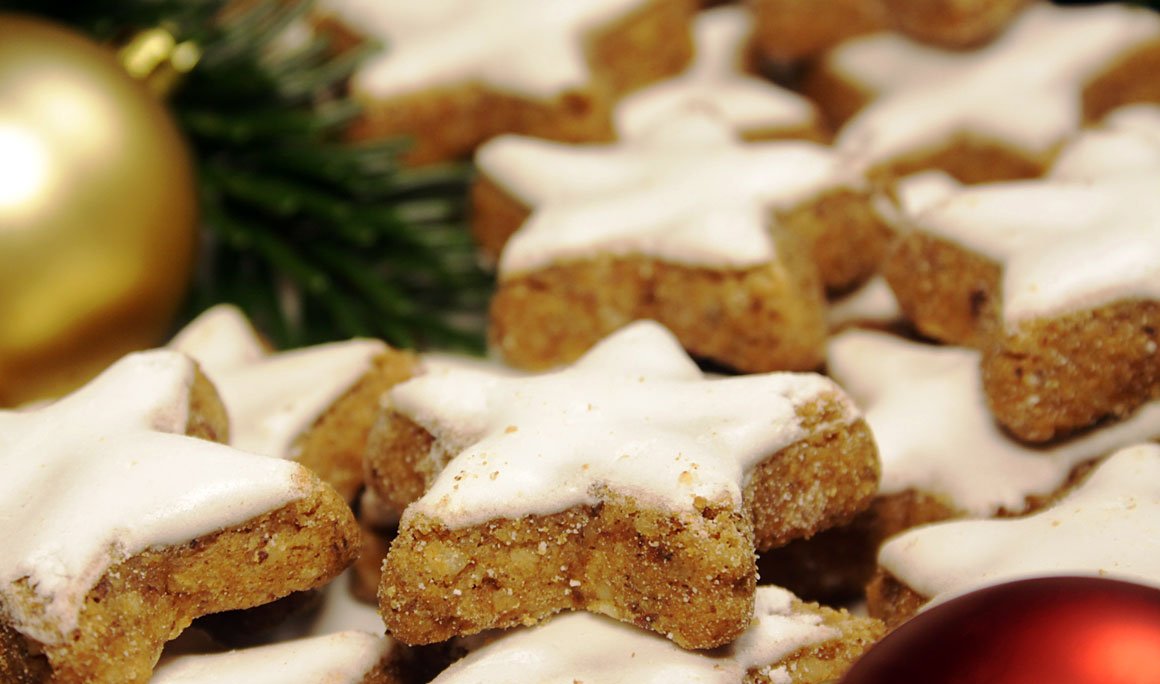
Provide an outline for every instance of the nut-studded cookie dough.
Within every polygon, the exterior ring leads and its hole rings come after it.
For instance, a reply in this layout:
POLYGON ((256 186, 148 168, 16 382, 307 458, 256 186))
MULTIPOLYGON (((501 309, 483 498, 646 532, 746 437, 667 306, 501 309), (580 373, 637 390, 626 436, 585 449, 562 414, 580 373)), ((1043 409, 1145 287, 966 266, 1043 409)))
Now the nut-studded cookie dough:
POLYGON ((223 434, 215 425, 224 416, 212 390, 186 355, 161 350, 127 356, 86 386, 50 406, 26 412, 0 412, 0 534, 5 539, 0 555, 0 679, 6 682, 115 683, 145 682, 165 643, 204 613, 255 606, 323 583, 352 561, 357 551, 357 529, 349 508, 338 494, 297 463, 251 454, 185 434, 223 434))
POLYGON ((467 0, 325 0, 319 4, 324 24, 348 39, 367 39, 383 43, 381 51, 364 62, 353 75, 350 90, 364 108, 351 133, 357 140, 405 135, 414 141, 405 158, 414 165, 460 157, 488 138, 507 132, 571 141, 612 139, 611 109, 618 96, 683 69, 692 54, 689 25, 695 8, 690 0, 592 0, 578 3, 542 2, 538 0, 494 0, 484 3, 467 0))
POLYGON ((869 610, 895 626, 930 600, 945 600, 984 586, 1021 578, 1058 575, 1097 575, 1160 586, 1160 446, 1149 444, 1122 449, 1093 471, 1087 480, 1055 505, 1025 518, 1002 520, 978 520, 945 522, 916 529, 889 540, 878 555, 881 571, 868 591, 869 610))
POLYGON ((204 312, 176 336, 169 346, 194 357, 218 390, 231 421, 231 444, 238 448, 269 456, 292 459, 307 466, 351 502, 362 485, 362 458, 368 433, 377 413, 379 396, 392 385, 411 376, 415 359, 410 353, 391 349, 379 340, 361 339, 330 343, 272 354, 240 310, 231 305, 219 305, 204 312))
POLYGON ((791 593, 776 587, 766 586, 757 588, 753 623, 736 641, 720 649, 707 652, 685 651, 659 636, 602 617, 583 613, 564 614, 532 628, 514 630, 468 654, 433 680, 433 684, 463 684, 481 682, 492 684, 517 684, 530 681, 629 682, 693 681, 712 684, 818 683, 837 679, 865 649, 882 636, 884 629, 879 621, 799 601, 791 593), (525 665, 514 669, 514 661, 525 665))
POLYGON ((814 374, 774 374, 706 380, 669 333, 654 322, 638 322, 606 339, 568 369, 524 379, 461 371, 421 376, 390 390, 387 434, 403 470, 413 454, 424 453, 431 486, 405 512, 384 566, 379 603, 391 634, 406 643, 428 643, 489 628, 535 623, 559 611, 585 609, 664 634, 684 648, 707 648, 727 643, 744 632, 753 610, 754 550, 779 545, 848 519, 865 505, 877 483, 877 462, 870 434, 839 387, 814 374))

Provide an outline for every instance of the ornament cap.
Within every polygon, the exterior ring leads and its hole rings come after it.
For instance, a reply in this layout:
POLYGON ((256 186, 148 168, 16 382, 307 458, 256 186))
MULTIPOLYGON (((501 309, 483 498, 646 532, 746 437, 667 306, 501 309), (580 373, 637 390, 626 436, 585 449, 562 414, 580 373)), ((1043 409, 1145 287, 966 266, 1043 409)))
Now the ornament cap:
POLYGON ((183 76, 191 71, 200 60, 202 53, 201 48, 191 41, 179 42, 170 30, 160 26, 141 31, 132 36, 117 52, 118 59, 131 77, 144 82, 154 94, 163 97, 171 92, 183 76))

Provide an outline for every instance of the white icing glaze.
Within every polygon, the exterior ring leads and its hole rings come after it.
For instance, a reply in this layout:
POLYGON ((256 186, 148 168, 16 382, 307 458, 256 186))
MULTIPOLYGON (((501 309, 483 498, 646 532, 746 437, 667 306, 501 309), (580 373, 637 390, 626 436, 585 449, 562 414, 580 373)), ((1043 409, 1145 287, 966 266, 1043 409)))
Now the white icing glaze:
POLYGON ((754 624, 730 646, 714 651, 684 651, 665 638, 607 618, 585 613, 562 614, 536 627, 515 630, 470 654, 443 672, 432 684, 459 684, 486 682, 493 684, 536 682, 543 684, 573 684, 578 681, 606 684, 715 684, 734 684, 743 680, 748 671, 773 666, 798 649, 829 641, 841 635, 836 629, 823 625, 819 616, 792 608, 792 595, 776 586, 757 587, 754 624))
POLYGON ((1064 9, 1040 2, 1021 14, 1003 34, 984 48, 960 53, 941 52, 901 38, 874 37, 874 50, 842 59, 842 64, 862 63, 870 66, 876 54, 886 55, 886 66, 863 67, 874 80, 891 70, 899 74, 897 82, 881 87, 889 93, 860 111, 839 133, 835 146, 862 164, 872 165, 944 142, 957 132, 973 132, 1030 154, 1043 154, 1082 125, 1081 91, 1084 85, 1120 55, 1145 42, 1160 38, 1160 18, 1145 9, 1114 5, 1064 9), (889 50, 881 45, 892 41, 889 50))
POLYGON ((214 654, 180 656, 162 662, 155 670, 149 684, 359 684, 391 650, 392 642, 385 637, 354 631, 346 631, 327 635, 214 654))
POLYGON ((649 170, 632 155, 624 151, 642 143, 624 143, 619 146, 597 145, 575 145, 510 134, 494 137, 476 150, 475 163, 480 170, 523 204, 532 207, 548 202, 573 201, 589 195, 596 196, 614 193, 625 184, 639 184, 649 170))
POLYGON ((0 413, 0 539, 0 604, 19 630, 43 642, 56 643, 74 628, 84 597, 110 565, 150 548, 182 543, 281 507, 304 496, 305 471, 295 464, 249 454, 218 444, 185 436, 194 363, 178 352, 160 350, 128 355, 79 391, 37 411, 0 413), (31 606, 12 599, 11 584, 25 577, 34 597, 31 606))
POLYGON ((1160 400, 1148 403, 1128 419, 1048 447, 1027 447, 1005 435, 991 417, 979 376, 979 352, 963 348, 939 347, 907 341, 884 333, 850 330, 832 338, 828 346, 828 366, 831 376, 847 390, 862 409, 876 441, 881 461, 880 494, 895 494, 911 489, 943 497, 948 503, 970 517, 988 517, 1004 509, 1013 514, 1024 511, 1027 496, 1051 494, 1064 484, 1075 465, 1107 454, 1123 446, 1160 437, 1160 400))
POLYGON ((753 20, 748 11, 740 7, 721 7, 702 12, 694 22, 695 60, 686 72, 628 95, 615 108, 613 117, 616 130, 621 137, 638 137, 659 124, 675 112, 691 107, 714 107, 734 131, 769 131, 812 126, 816 120, 815 108, 809 100, 763 79, 747 75, 739 70, 753 29, 753 20))
POLYGON ((440 86, 473 82, 535 98, 547 99, 587 85, 591 77, 585 48, 586 36, 644 6, 646 0, 587 0, 580 2, 529 0, 490 0, 484 3, 473 0, 321 0, 319 9, 334 16, 356 31, 382 42, 385 49, 365 60, 353 76, 352 87, 375 97, 395 97, 440 86))
POLYGON ((175 335, 168 346, 194 357, 206 374, 260 361, 268 352, 259 336, 241 310, 232 305, 222 304, 207 309, 175 335))
POLYGON ((1115 110, 1105 119, 1101 128, 1082 132, 1064 148, 1054 162, 1049 177, 1057 180, 1086 181, 1123 175, 1124 176, 1160 171, 1160 105, 1136 105, 1115 110))
POLYGON ((830 302, 826 313, 828 326, 832 329, 851 324, 888 324, 901 321, 903 316, 895 296, 882 275, 876 275, 856 290, 840 298, 830 302))
POLYGON ((910 175, 897 181, 894 187, 894 201, 892 205, 898 208, 899 213, 892 216, 898 224, 894 226, 900 230, 906 228, 906 220, 920 214, 961 190, 963 185, 947 173, 935 169, 910 175))
POLYGON ((847 173, 828 147, 797 141, 742 143, 712 112, 681 112, 647 136, 609 146, 571 146, 508 136, 495 139, 482 147, 476 161, 484 173, 534 209, 532 215, 512 237, 499 259, 500 278, 542 268, 556 261, 583 258, 602 251, 618 255, 641 254, 688 264, 726 268, 747 268, 774 259, 774 245, 769 233, 772 212, 789 209, 837 187, 860 187, 861 180, 847 173))
POLYGON ((386 350, 386 346, 378 340, 360 339, 325 344, 274 354, 266 354, 254 330, 240 310, 230 305, 219 305, 206 311, 176 336, 169 346, 195 358, 219 391, 230 418, 231 444, 242 449, 278 458, 295 458, 294 444, 328 409, 371 370, 373 359, 386 350))
POLYGON ((456 369, 470 370, 478 370, 513 375, 522 375, 526 372, 511 367, 492 359, 457 353, 443 352, 425 352, 420 355, 419 373, 443 372, 456 369))
POLYGON ((894 182, 891 193, 879 192, 872 197, 871 206, 877 215, 899 235, 909 232, 915 216, 958 190, 963 185, 944 171, 928 170, 901 178, 894 182))
POLYGON ((1160 136, 1160 104, 1150 103, 1139 103, 1119 107, 1107 114, 1101 123, 1101 127, 1112 131, 1136 133, 1154 145, 1160 136))
POLYGON ((1002 314, 1009 327, 1029 319, 1048 317, 1132 298, 1160 299, 1160 192, 1160 170, 1150 174, 1111 177, 1092 182, 1026 181, 964 187, 930 207, 915 219, 921 229, 979 253, 1003 265, 1002 314))
POLYGON ((873 98, 931 81, 935 81, 954 71, 962 62, 960 52, 937 49, 908 39, 904 35, 893 32, 879 32, 844 41, 824 56, 825 67, 845 80, 850 81, 873 98))
POLYGON ((921 595, 940 601, 986 585, 1028 577, 1080 574, 1106 576, 1160 586, 1160 446, 1149 444, 1122 449, 1098 467, 1084 483, 1052 507, 1025 518, 945 522, 921 527, 894 537, 880 549, 879 564, 921 595))
MULTIPOLYGON (((478 371, 451 371, 418 377, 393 388, 388 395, 393 407, 435 435, 439 449, 454 456, 425 495, 403 512, 403 525, 413 515, 427 515, 453 528, 480 524, 492 519, 556 513, 575 506, 596 503, 604 490, 632 497, 646 505, 682 512, 692 511, 695 497, 740 509, 742 489, 752 466, 805 436, 794 408, 830 393, 841 402, 845 397, 833 382, 814 374, 775 373, 706 380, 669 332, 654 322, 642 321, 627 326, 598 344, 576 363, 560 371, 519 379, 478 371)), ((847 402, 844 420, 855 420, 854 408, 847 402)))

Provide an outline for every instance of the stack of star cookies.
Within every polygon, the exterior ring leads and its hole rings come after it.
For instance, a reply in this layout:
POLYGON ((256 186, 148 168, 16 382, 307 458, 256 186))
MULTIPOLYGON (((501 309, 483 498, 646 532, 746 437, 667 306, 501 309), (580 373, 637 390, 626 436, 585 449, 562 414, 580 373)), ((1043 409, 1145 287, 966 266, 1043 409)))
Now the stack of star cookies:
POLYGON ((235 306, 208 309, 161 348, 127 356, 78 392, 47 405, 0 412, 0 680, 4 682, 250 682, 370 684, 426 682, 829 682, 920 608, 999 581, 1048 575, 1099 574, 1160 587, 1155 509, 1160 499, 1160 175, 1160 15, 1118 3, 1072 9, 1032 0, 758 0, 701 10, 692 0, 498 1, 319 0, 305 29, 327 33, 337 48, 371 52, 348 86, 364 109, 349 131, 353 140, 406 138, 408 164, 473 163, 471 229, 497 282, 488 315, 487 360, 356 339, 275 351, 235 306))

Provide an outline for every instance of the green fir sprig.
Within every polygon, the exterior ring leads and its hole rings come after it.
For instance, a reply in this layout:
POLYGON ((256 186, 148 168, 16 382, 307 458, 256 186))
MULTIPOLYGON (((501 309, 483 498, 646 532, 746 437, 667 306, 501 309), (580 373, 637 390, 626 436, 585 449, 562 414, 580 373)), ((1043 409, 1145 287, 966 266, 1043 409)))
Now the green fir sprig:
POLYGON ((343 130, 359 109, 343 92, 346 79, 366 53, 362 50, 334 51, 327 38, 308 29, 311 2, 279 0, 95 0, 0 0, 0 6, 68 23, 101 40, 114 42, 142 29, 163 25, 180 40, 192 40, 203 50, 200 62, 171 95, 170 104, 195 153, 200 188, 203 236, 199 268, 186 309, 186 319, 218 301, 238 303, 277 346, 289 347, 354 336, 377 336, 399 347, 482 350, 484 311, 492 282, 479 265, 465 225, 469 169, 463 164, 409 170, 397 161, 406 140, 354 144, 343 139, 343 130))

